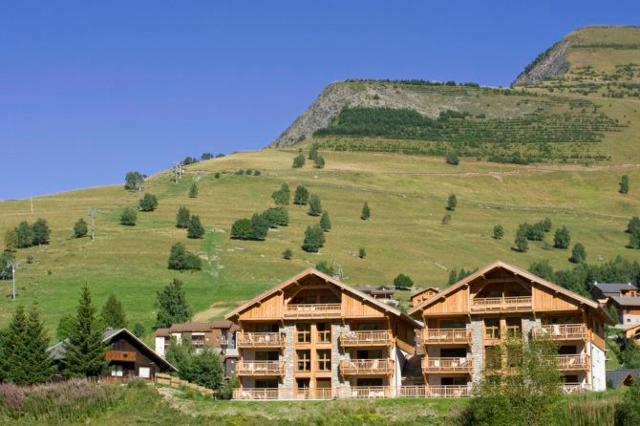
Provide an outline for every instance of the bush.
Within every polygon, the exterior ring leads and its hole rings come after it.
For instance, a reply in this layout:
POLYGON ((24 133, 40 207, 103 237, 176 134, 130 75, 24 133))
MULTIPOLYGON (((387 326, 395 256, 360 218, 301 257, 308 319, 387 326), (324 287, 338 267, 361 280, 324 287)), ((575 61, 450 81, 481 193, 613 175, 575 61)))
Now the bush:
POLYGON ((323 157, 318 155, 316 159, 314 161, 314 167, 320 169, 324 168, 325 164, 325 161, 323 157))
POLYGON ((446 157, 446 163, 452 165, 458 165, 459 163, 459 159, 457 154, 455 153, 448 153, 446 157))
POLYGON ((312 194, 309 199, 309 209, 308 214, 312 216, 320 216, 322 212, 322 208, 320 199, 316 194, 312 194))
POLYGON ((504 234, 504 229, 502 225, 495 225, 493 229, 493 237, 494 239, 499 240, 503 238, 504 234))
POLYGON ((195 348, 187 341, 179 345, 174 342, 171 343, 167 351, 167 360, 177 367, 178 371, 178 376, 182 379, 202 386, 217 391, 222 388, 224 381, 224 367, 219 355, 210 348, 206 348, 197 354, 195 348))
POLYGON ((251 239, 253 234, 252 229, 252 223, 250 219, 240 219, 236 220, 232 226, 231 232, 230 234, 232 239, 248 240, 251 239))
POLYGON ((306 205, 308 201, 309 197, 309 193, 305 186, 299 185, 296 189, 294 197, 294 204, 299 205, 306 205))
POLYGON ((73 237, 76 238, 81 238, 86 236, 88 232, 88 225, 84 219, 80 218, 74 225, 73 230, 73 237))
POLYGON ((361 217, 360 215, 361 220, 369 220, 371 215, 370 209, 368 205, 368 202, 365 201, 362 208, 361 213, 361 217))
POLYGON ((305 236, 303 244, 302 249, 307 252, 318 252, 320 248, 324 245, 325 241, 324 232, 318 224, 313 226, 308 226, 305 232, 305 236))
POLYGON ((171 248, 168 263, 168 268, 175 270, 201 270, 201 259, 196 255, 188 251, 182 243, 175 243, 171 248))
POLYGON ((328 212, 325 209, 322 214, 320 221, 320 227, 324 230, 322 231, 328 232, 332 227, 328 212))
POLYGON ((184 158, 181 163, 184 166, 188 166, 186 165, 194 164, 198 162, 198 159, 194 157, 190 156, 188 156, 184 158))
POLYGON ((291 260, 293 256, 291 249, 285 249, 282 253, 282 255, 283 259, 287 260, 291 260))
POLYGON ((8 280, 12 279, 12 269, 10 263, 15 259, 13 251, 8 250, 4 250, 0 255, 0 280, 8 280))
POLYGON ((189 222, 187 229, 187 237, 193 239, 199 239, 204 236, 205 230, 198 216, 196 215, 192 215, 189 222))
POLYGON ((305 162, 305 158, 303 154, 301 153, 294 158, 292 167, 295 168, 301 168, 304 166, 305 162))
POLYGON ((451 223, 452 218, 451 214, 445 214, 442 219, 441 222, 442 225, 447 225, 451 223))
POLYGON ((281 206, 274 208, 269 208, 263 213, 267 219, 270 228, 276 228, 280 226, 288 226, 289 220, 288 212, 286 208, 281 206))
POLYGON ((272 193, 272 198, 277 206, 282 206, 290 204, 290 193, 289 186, 285 183, 283 183, 280 188, 280 189, 272 193))
POLYGON ((570 231, 564 226, 556 230, 554 237, 554 248, 564 249, 568 248, 571 240, 570 231))
POLYGON ((527 251, 528 249, 527 233, 528 227, 525 225, 520 225, 517 232, 514 244, 514 250, 523 253, 527 251))
POLYGON ((137 322, 134 326, 132 332, 135 336, 140 338, 140 337, 144 336, 145 332, 146 332, 145 328, 143 324, 139 322, 137 322))
POLYGON ((50 238, 50 230, 48 225, 45 219, 38 218, 32 226, 33 241, 32 242, 33 245, 45 245, 49 244, 50 238))
POLYGON ((136 210, 130 207, 126 207, 123 211, 120 217, 120 222, 122 225, 129 226, 135 226, 136 224, 137 218, 137 214, 136 210))
POLYGON ((457 199, 455 195, 456 194, 451 194, 448 198, 446 209, 450 211, 454 211, 456 209, 457 205, 457 199))
POLYGON ((195 182, 193 182, 190 187, 189 192, 188 194, 189 198, 197 198, 199 191, 198 184, 195 182))
POLYGON ((619 183, 619 192, 622 194, 627 194, 629 191, 629 178, 627 175, 623 175, 620 182, 619 183))
POLYGON ((413 285, 414 284, 411 278, 407 275, 401 273, 394 279, 393 284, 394 282, 394 287, 399 290, 406 290, 410 289, 413 285))
POLYGON ((17 248, 25 248, 33 246, 33 232, 32 227, 25 221, 21 221, 15 230, 15 242, 17 248))
POLYGON ((252 216, 251 222, 252 230, 252 235, 251 239, 260 241, 265 240, 269 229, 269 220, 264 213, 260 214, 257 213, 252 216))
POLYGON ((185 229, 188 228, 190 221, 191 218, 189 209, 184 206, 180 206, 176 215, 176 227, 181 229, 185 229))
POLYGON ((366 256, 366 252, 365 248, 361 247, 358 251, 358 256, 360 259, 364 259, 366 256))
POLYGON ((584 247, 581 243, 578 243, 573 246, 572 254, 569 260, 573 263, 581 263, 586 261, 586 251, 584 247))
POLYGON ((622 397, 620 402, 616 409, 616 425, 625 426, 640 425, 640 383, 637 382, 630 386, 622 397))
POLYGON ((140 173, 136 171, 131 171, 126 174, 125 179, 125 183, 124 188, 128 190, 138 190, 142 189, 144 181, 144 176, 140 173))
POLYGON ((156 209, 158 205, 158 201, 156 196, 152 194, 146 193, 145 193, 143 197, 139 202, 139 209, 144 212, 148 212, 152 211, 156 209))

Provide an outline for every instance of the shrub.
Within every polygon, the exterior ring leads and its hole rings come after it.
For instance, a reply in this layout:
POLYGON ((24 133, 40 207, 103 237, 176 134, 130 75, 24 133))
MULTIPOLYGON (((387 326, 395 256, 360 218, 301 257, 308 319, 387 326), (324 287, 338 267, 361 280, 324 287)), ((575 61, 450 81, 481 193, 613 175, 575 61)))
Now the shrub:
POLYGON ((619 183, 619 192, 622 194, 627 194, 629 191, 629 178, 627 175, 623 175, 619 183))
POLYGON ((9 250, 4 250, 0 255, 0 280, 8 280, 12 279, 12 269, 10 264, 15 258, 14 253, 9 250))
POLYGON ((514 250, 523 253, 528 250, 527 231, 527 226, 520 225, 517 232, 514 244, 514 250))
POLYGON ((283 259, 290 260, 292 259, 293 255, 291 249, 285 249, 282 253, 282 255, 283 259))
POLYGON ((188 228, 190 221, 191 218, 189 209, 184 206, 180 206, 176 215, 176 227, 181 229, 185 229, 188 228))
POLYGON ((324 232, 318 224, 313 226, 308 226, 305 232, 305 236, 304 241, 302 247, 303 250, 309 252, 318 252, 320 248, 324 245, 325 241, 324 232))
POLYGON ((181 281, 177 279, 172 279, 174 280, 157 293, 156 307, 158 308, 156 323, 156 328, 168 327, 173 324, 190 321, 192 316, 192 310, 186 299, 186 294, 181 281))
POLYGON ((448 198, 446 209, 450 211, 454 211, 456 209, 457 205, 457 199, 455 195, 456 194, 451 194, 448 198))
POLYGON ((314 161, 314 167, 320 169, 324 168, 325 164, 325 161, 323 157, 319 155, 318 155, 316 159, 314 161))
POLYGON ((25 221, 21 221, 15 230, 16 242, 17 248, 23 248, 32 247, 34 238, 32 227, 25 221))
POLYGON ((32 226, 33 241, 32 242, 33 245, 45 245, 49 244, 50 238, 50 229, 45 219, 38 218, 32 226))
POLYGON ((319 146, 318 143, 312 143, 312 144, 309 151, 308 158, 308 159, 313 160, 315 161, 318 157, 318 150, 319 146))
POLYGON ((146 330, 143 324, 139 322, 137 322, 134 326, 132 332, 135 336, 140 338, 141 337, 145 335, 146 330))
POLYGON ((235 221, 232 227, 230 234, 232 239, 237 239, 246 240, 251 239, 253 234, 252 231, 252 223, 250 219, 240 219, 235 221))
POLYGON ((322 212, 322 208, 320 199, 316 194, 312 194, 309 199, 309 207, 308 214, 312 216, 320 216, 322 212))
POLYGON ((573 263, 581 263, 586 261, 586 251, 584 247, 581 243, 576 243, 578 244, 575 244, 572 250, 572 254, 569 260, 573 263))
POLYGON ((73 237, 76 238, 81 238, 86 236, 88 232, 88 225, 84 219, 80 218, 74 225, 73 230, 73 237))
POLYGON ((360 259, 364 259, 366 256, 366 252, 365 248, 361 247, 358 251, 358 256, 360 259))
POLYGON ((270 228, 276 228, 280 226, 288 226, 289 220, 288 212, 286 208, 281 206, 274 208, 269 208, 263 213, 267 219, 270 228))
POLYGON ((251 222, 252 230, 252 239, 261 241, 265 239, 269 229, 269 221, 264 213, 261 214, 257 213, 252 216, 251 222))
POLYGON ((187 229, 187 237, 193 239, 199 239, 204 236, 205 230, 198 216, 196 215, 192 215, 189 222, 187 229))
POLYGON ((452 165, 457 165, 459 164, 459 160, 458 155, 454 152, 447 154, 446 159, 446 163, 452 165))
POLYGON ((120 301, 112 294, 111 294, 105 303, 101 311, 101 318, 105 326, 109 328, 115 329, 126 328, 127 326, 126 313, 125 315, 124 309, 120 301))
POLYGON ((445 214, 442 219, 441 222, 442 225, 447 225, 451 223, 452 218, 451 214, 445 214))
POLYGON ((624 426, 639 425, 640 423, 640 383, 637 382, 630 386, 622 397, 621 400, 616 409, 616 425, 624 426))
POLYGON ((332 227, 328 212, 325 209, 322 214, 320 221, 320 227, 324 230, 322 231, 328 232, 332 227))
POLYGON ((329 264, 326 260, 322 260, 315 265, 315 269, 327 275, 331 276, 335 276, 335 270, 332 265, 329 264))
POLYGON ((146 192, 141 200, 140 198, 139 205, 139 209, 144 212, 148 212, 152 211, 156 209, 158 205, 158 201, 156 196, 152 194, 147 193, 146 192))
POLYGON ((296 189, 294 197, 294 204, 299 205, 306 205, 308 201, 309 197, 309 193, 305 186, 299 185, 296 189))
POLYGON ((120 222, 122 225, 129 226, 135 226, 136 224, 137 218, 137 214, 136 210, 130 207, 126 207, 121 214, 120 218, 120 222))
POLYGON ((568 248, 571 240, 570 231, 564 226, 556 230, 554 237, 554 248, 564 249, 568 248))
POLYGON ((175 342, 172 342, 167 351, 167 360, 177 367, 179 377, 182 379, 216 391, 223 387, 224 381, 224 368, 219 355, 210 348, 206 348, 197 352, 191 343, 185 342, 179 345, 175 342))
POLYGON ((175 243, 171 248, 168 263, 168 268, 175 270, 201 270, 201 259, 196 255, 188 251, 182 243, 175 243))
POLYGON ((125 183, 124 188, 128 190, 139 190, 142 188, 144 181, 144 176, 140 173, 136 171, 131 171, 126 174, 125 179, 125 183))
POLYGON ((276 205, 281 206, 290 204, 290 193, 289 186, 285 183, 283 183, 280 188, 280 189, 272 193, 272 198, 276 205))
POLYGON ((362 208, 360 218, 365 221, 370 219, 371 214, 368 202, 365 201, 362 208))
POLYGON ((493 237, 494 239, 499 240, 503 238, 504 234, 504 229, 502 225, 495 225, 493 229, 493 237))
POLYGON ((394 287, 399 290, 406 290, 410 289, 413 285, 414 284, 412 280, 409 276, 402 273, 401 273, 394 279, 393 284, 394 282, 394 287))
POLYGON ((199 191, 198 184, 195 182, 193 182, 190 187, 189 192, 188 194, 189 198, 197 198, 199 191))
POLYGON ((301 168, 304 166, 305 162, 305 158, 303 154, 301 153, 294 158, 292 167, 295 168, 301 168))

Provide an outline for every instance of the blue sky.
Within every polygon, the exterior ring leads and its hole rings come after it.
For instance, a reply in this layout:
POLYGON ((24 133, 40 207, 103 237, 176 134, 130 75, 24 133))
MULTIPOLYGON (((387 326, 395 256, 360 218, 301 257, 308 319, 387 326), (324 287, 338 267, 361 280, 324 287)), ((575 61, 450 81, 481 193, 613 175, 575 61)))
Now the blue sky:
POLYGON ((486 85, 507 85, 534 56, 577 27, 595 24, 627 25, 640 24, 640 5, 633 1, 438 1, 209 1, 19 1, 0 2, 0 157, 2 161, 0 199, 19 198, 82 187, 120 182, 129 169, 149 173, 161 170, 188 155, 262 148, 279 135, 312 101, 328 82, 347 78, 416 78, 438 80, 474 81, 486 85))

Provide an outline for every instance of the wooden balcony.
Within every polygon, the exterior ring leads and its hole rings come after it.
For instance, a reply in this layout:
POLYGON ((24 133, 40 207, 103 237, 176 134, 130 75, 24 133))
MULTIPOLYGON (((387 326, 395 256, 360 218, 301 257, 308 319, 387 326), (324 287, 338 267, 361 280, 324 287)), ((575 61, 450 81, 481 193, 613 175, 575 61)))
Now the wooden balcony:
POLYGON ((588 356, 584 355, 577 354, 575 355, 557 355, 556 357, 559 370, 564 371, 582 371, 590 369, 590 360, 588 356))
POLYGON ((562 385, 562 389, 563 393, 567 394, 572 393, 578 393, 587 391, 591 390, 591 386, 587 384, 579 383, 563 383, 562 385))
POLYGON ((426 345, 431 344, 471 344, 471 332, 465 328, 429 328, 422 331, 422 343, 426 345))
POLYGON ((466 397, 471 396, 471 387, 466 385, 446 385, 442 386, 427 386, 426 391, 427 397, 436 398, 449 398, 466 397))
MULTIPOLYGON (((471 386, 461 385, 457 386, 404 386, 396 388, 391 386, 358 386, 333 388, 300 389, 292 388, 288 389, 272 388, 242 388, 233 390, 233 399, 239 400, 323 400, 335 398, 344 399, 376 399, 400 397, 411 398, 447 398, 466 397, 471 395, 471 386)), ((578 384, 570 389, 577 389, 578 384)))
POLYGON ((283 333, 275 332, 238 332, 236 336, 237 344, 238 348, 280 348, 284 346, 285 342, 285 338, 283 333))
POLYGON ((548 338, 552 340, 587 340, 588 334, 585 325, 581 324, 553 324, 549 325, 543 325, 533 329, 533 338, 548 338))
POLYGON ((470 374, 473 370, 473 360, 471 359, 460 357, 426 357, 422 359, 422 368, 425 373, 457 373, 470 374))
POLYGON ((381 331, 354 331, 342 332, 340 336, 340 342, 343 347, 357 347, 380 346, 388 346, 392 344, 392 336, 390 331, 385 330, 381 331))
POLYGON ((283 361, 250 361, 240 360, 236 366, 236 374, 240 376, 280 376, 284 375, 285 365, 283 361))
POLYGON ((359 399, 369 399, 390 398, 394 396, 393 389, 391 386, 352 386, 349 388, 344 388, 340 389, 338 393, 338 397, 342 398, 359 399))
POLYGON ((480 298, 474 298, 471 303, 471 311, 475 313, 502 312, 509 312, 528 311, 532 309, 532 296, 518 296, 516 297, 502 297, 480 298))
POLYGON ((284 317, 290 319, 305 319, 322 318, 341 317, 341 303, 328 303, 326 304, 289 304, 285 306, 284 317))
POLYGON ((233 399, 238 400, 272 400, 285 399, 280 397, 280 389, 276 388, 244 388, 240 389, 234 389, 233 394, 233 399))
POLYGON ((339 365, 340 373, 345 376, 350 375, 388 375, 393 373, 394 361, 389 359, 354 359, 350 360, 341 360, 339 365))
POLYGON ((137 358, 136 357, 136 352, 132 351, 109 350, 105 354, 105 361, 108 363, 113 361, 126 362, 135 362, 137 358))

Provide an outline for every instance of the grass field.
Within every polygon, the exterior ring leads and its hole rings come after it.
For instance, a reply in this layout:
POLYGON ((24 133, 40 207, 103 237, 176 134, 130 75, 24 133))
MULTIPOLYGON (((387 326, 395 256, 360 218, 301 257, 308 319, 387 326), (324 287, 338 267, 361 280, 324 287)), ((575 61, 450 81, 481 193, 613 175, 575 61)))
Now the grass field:
MULTIPOLYGON (((20 303, 38 302, 51 332, 63 315, 74 311, 81 285, 87 281, 99 306, 113 292, 123 301, 131 324, 141 321, 149 331, 155 317, 155 293, 175 276, 185 281, 188 298, 200 320, 219 318, 238 304, 322 259, 343 267, 346 282, 353 285, 388 284, 399 272, 409 274, 418 286, 445 285, 450 268, 476 268, 499 258, 526 268, 532 261, 547 258, 558 268, 569 268, 569 251, 549 248, 553 235, 547 236, 547 244, 531 243, 529 253, 517 253, 511 250, 517 224, 551 218, 555 227, 565 225, 570 229, 573 241, 585 244, 590 262, 601 262, 619 255, 640 260, 640 252, 625 248, 628 238, 624 231, 628 219, 638 212, 640 200, 635 182, 640 182, 640 170, 636 164, 585 167, 575 166, 521 166, 464 161, 457 167, 446 165, 442 159, 395 154, 323 152, 327 164, 325 169, 291 169, 291 163, 296 151, 269 150, 241 153, 193 165, 180 183, 172 183, 169 174, 162 173, 148 180, 145 190, 158 195, 160 207, 152 213, 139 213, 137 227, 125 227, 118 224, 119 213, 126 205, 135 205, 140 195, 126 191, 120 186, 103 187, 34 198, 32 213, 29 200, 0 202, 0 234, 24 220, 47 219, 52 228, 51 245, 19 250, 18 290, 20 303), (303 184, 320 197, 334 224, 319 255, 301 251, 304 229, 318 220, 306 214, 306 207, 289 206, 290 226, 270 231, 265 242, 230 240, 228 232, 233 221, 272 206, 271 193, 286 181, 293 191, 298 184, 303 184), (179 240, 205 258, 205 268, 199 272, 179 273, 166 269, 170 245, 179 240), (208 232, 203 240, 187 240, 185 231, 174 228, 176 211, 181 204, 200 216, 208 232), (92 207, 98 209, 96 241, 70 238, 72 225, 92 207), (458 196, 458 206, 449 225, 442 225, 447 196, 453 192, 458 196), (624 196, 617 192, 617 183, 622 173, 630 175, 632 192, 624 196), (502 224, 507 232, 504 240, 494 240, 490 235, 494 224, 502 224), (369 201, 373 218, 366 222, 359 219, 363 202, 369 201), (188 187, 196 179, 200 189, 198 199, 187 198, 188 187), (260 169, 261 176, 235 175, 236 169, 260 169), (288 247, 294 252, 293 260, 284 260, 280 254, 288 247), (356 253, 360 247, 366 248, 367 258, 359 259, 356 253)), ((10 284, 3 280, 0 307, 0 324, 6 323, 16 304, 9 300, 10 284)))

